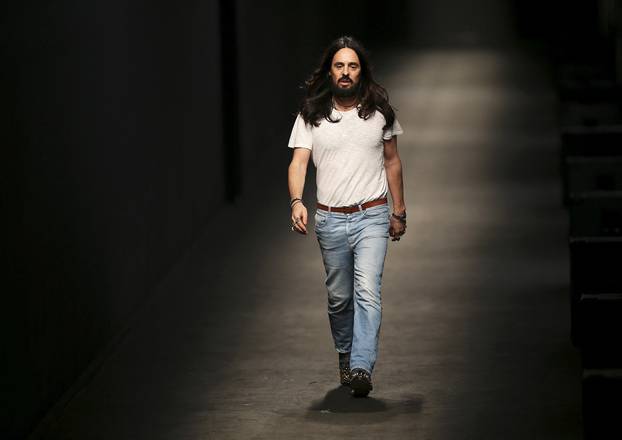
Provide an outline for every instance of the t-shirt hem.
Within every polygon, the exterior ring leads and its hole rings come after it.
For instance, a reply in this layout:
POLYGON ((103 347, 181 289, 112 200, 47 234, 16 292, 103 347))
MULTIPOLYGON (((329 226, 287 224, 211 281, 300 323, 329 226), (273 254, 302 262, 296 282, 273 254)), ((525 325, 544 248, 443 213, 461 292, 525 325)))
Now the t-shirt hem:
MULTIPOLYGON (((384 194, 377 196, 369 196, 364 198, 357 202, 334 202, 337 203, 332 205, 324 202, 318 200, 317 202, 326 206, 337 207, 352 207, 366 203, 376 200, 384 198, 388 198, 388 194, 385 192, 384 194)), ((387 202, 388 204, 388 199, 387 202)))

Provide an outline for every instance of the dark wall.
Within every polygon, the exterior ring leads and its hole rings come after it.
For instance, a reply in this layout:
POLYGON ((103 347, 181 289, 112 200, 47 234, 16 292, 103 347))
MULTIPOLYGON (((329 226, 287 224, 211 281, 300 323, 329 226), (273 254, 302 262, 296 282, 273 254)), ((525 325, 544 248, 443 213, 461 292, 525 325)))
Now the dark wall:
POLYGON ((128 319, 161 278, 202 229, 207 219, 224 203, 220 102, 219 37, 216 2, 195 1, 171 8, 169 2, 139 1, 84 2, 75 0, 43 5, 39 2, 23 2, 12 7, 10 56, 15 62, 13 75, 12 144, 17 150, 13 185, 21 197, 9 199, 11 211, 19 217, 11 232, 13 285, 7 293, 12 304, 8 340, 9 396, 12 415, 1 426, 10 426, 10 436, 21 437, 67 389, 99 351, 128 325, 128 319))
POLYGON ((419 46, 453 47, 486 46, 503 46, 511 43, 514 37, 514 32, 511 21, 512 15, 511 2, 507 0, 474 0, 466 1, 444 0, 434 1, 415 1, 409 2, 406 12, 410 17, 409 38, 412 43, 419 46))
MULTIPOLYGON (((616 61, 616 68, 617 76, 616 76, 618 84, 622 84, 622 32, 618 31, 616 34, 616 55, 615 53, 616 61)), ((614 16, 612 22, 617 30, 622 29, 622 1, 618 0, 616 4, 617 6, 616 10, 612 12, 614 16)))
POLYGON ((293 6, 288 1, 250 2, 239 0, 222 15, 225 0, 170 2, 140 0, 99 2, 67 0, 44 4, 30 0, 10 3, 2 27, 7 33, 3 96, 8 112, 2 122, 6 136, 2 178, 3 212, 9 213, 3 248, 4 288, 2 358, 2 401, 11 403, 1 413, 2 438, 23 438, 101 354, 131 324, 132 316, 209 221, 228 200, 260 186, 266 178, 283 180, 283 201, 287 203, 286 164, 291 154, 286 146, 301 92, 299 87, 315 65, 325 45, 338 35, 353 34, 374 48, 393 39, 405 29, 396 22, 404 0, 383 3, 395 12, 382 13, 374 2, 323 1, 293 6), (234 28, 235 44, 224 40, 234 28), (236 102, 229 107, 224 100, 232 97, 236 102), (232 192, 232 178, 240 187, 232 192), (233 53, 223 57, 222 48, 233 53))

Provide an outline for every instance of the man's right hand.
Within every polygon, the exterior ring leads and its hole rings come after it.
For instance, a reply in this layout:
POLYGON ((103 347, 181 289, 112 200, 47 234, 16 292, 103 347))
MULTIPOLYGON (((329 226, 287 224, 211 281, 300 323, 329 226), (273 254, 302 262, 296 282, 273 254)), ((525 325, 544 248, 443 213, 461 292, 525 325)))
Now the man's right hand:
POLYGON ((306 227, 308 218, 307 214, 307 210, 302 202, 298 202, 292 207, 291 212, 291 219, 293 227, 293 230, 301 234, 306 235, 307 231, 306 227))

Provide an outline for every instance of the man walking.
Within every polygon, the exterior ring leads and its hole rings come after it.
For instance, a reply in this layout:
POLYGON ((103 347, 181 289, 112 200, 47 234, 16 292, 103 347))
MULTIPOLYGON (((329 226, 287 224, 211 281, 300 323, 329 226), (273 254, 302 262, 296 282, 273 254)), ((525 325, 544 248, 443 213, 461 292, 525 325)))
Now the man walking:
POLYGON ((396 136, 403 132, 388 101, 388 96, 384 88, 374 81, 366 51, 358 41, 348 36, 336 39, 326 50, 320 64, 306 83, 306 95, 294 124, 289 142, 293 155, 288 174, 291 209, 292 231, 307 235, 308 215, 302 197, 308 161, 311 155, 317 170, 317 208, 315 216, 315 230, 325 267, 329 320, 336 350, 339 354, 340 383, 350 386, 354 396, 366 396, 372 389, 371 376, 376 359, 381 318, 381 281, 389 236, 397 242, 406 231, 406 214, 403 193, 402 166, 397 150, 396 136), (387 189, 391 194, 393 209, 390 215, 387 201, 387 189))

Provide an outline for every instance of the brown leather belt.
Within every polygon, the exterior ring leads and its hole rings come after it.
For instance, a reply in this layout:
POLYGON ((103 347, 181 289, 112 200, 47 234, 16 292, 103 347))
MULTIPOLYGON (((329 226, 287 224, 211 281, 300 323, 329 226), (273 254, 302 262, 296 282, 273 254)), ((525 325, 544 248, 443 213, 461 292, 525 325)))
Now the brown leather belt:
POLYGON ((317 208, 323 210, 331 212, 346 213, 352 213, 376 206, 388 203, 387 202, 387 198, 383 198, 375 200, 360 205, 341 207, 329 207, 323 204, 317 203, 317 208))

